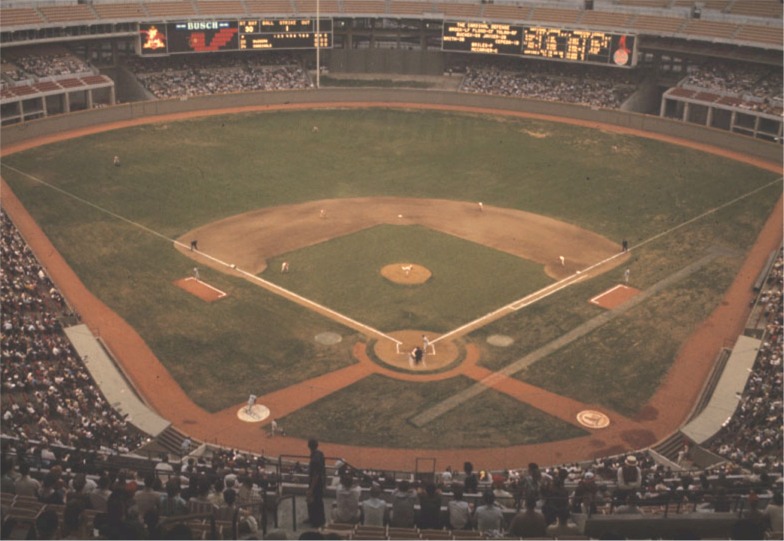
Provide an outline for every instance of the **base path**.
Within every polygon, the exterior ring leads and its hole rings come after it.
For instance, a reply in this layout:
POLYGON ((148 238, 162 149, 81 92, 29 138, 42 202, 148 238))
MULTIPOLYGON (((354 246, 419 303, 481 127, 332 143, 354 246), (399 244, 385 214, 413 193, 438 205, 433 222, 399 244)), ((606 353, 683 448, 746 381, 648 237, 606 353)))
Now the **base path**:
MULTIPOLYGON (((720 348, 739 335, 748 316, 751 287, 769 254, 782 245, 782 200, 775 209, 745 260, 742 268, 719 306, 692 335, 679 352, 670 370, 650 402, 635 419, 620 419, 614 415, 610 426, 580 438, 546 444, 476 449, 396 449, 357 447, 325 442, 321 446, 327 455, 344 457, 357 467, 377 467, 382 464, 388 469, 414 470, 416 457, 431 457, 437 459, 439 468, 468 460, 488 469, 520 467, 529 462, 552 464, 584 460, 648 446, 677 430, 691 410, 720 348)), ((3 181, 2 186, 2 205, 60 289, 94 334, 105 340, 149 406, 179 429, 198 440, 270 455, 307 453, 306 441, 291 437, 269 437, 265 424, 248 424, 236 418, 242 403, 212 415, 194 404, 135 331, 121 318, 87 290, 3 181)), ((187 119, 191 117, 282 109, 380 107, 378 103, 333 103, 248 107, 152 117, 53 135, 2 148, 3 155, 51 142, 140 124, 187 119)), ((698 143, 592 122, 479 108, 395 103, 390 108, 431 109, 532 118, 567 123, 662 140, 695 148, 780 172, 782 164, 765 162, 698 143)), ((326 375, 318 383, 318 389, 338 389, 374 371, 386 372, 382 367, 371 368, 362 358, 364 344, 354 350, 359 363, 356 367, 326 375)), ((572 418, 578 409, 601 409, 552 396, 547 401, 547 411, 563 419, 572 418)), ((280 392, 266 396, 285 412, 301 407, 293 393, 280 392)), ((498 389, 510 395, 540 392, 500 378, 498 389)), ((409 374, 419 381, 440 378, 444 374, 409 374)), ((467 357, 474 355, 475 349, 467 344, 467 357)), ((484 373, 472 373, 474 379, 485 377, 484 373)), ((265 403, 265 397, 259 397, 259 403, 265 403)))

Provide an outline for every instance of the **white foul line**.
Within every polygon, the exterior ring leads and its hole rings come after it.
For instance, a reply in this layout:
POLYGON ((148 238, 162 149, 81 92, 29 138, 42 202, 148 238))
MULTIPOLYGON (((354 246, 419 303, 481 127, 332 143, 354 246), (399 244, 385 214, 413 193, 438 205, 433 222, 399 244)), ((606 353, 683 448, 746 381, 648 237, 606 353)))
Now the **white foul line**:
MULTIPOLYGON (((349 326, 367 333, 393 341, 397 344, 401 344, 400 341, 376 329, 304 297, 271 282, 261 278, 254 274, 221 260, 202 251, 196 250, 196 253, 214 262, 240 274, 249 280, 256 283, 269 290, 281 296, 295 299, 302 305, 328 313, 335 319, 349 326)), ((183 248, 190 251, 190 247, 179 241, 173 240, 174 244, 183 248)))

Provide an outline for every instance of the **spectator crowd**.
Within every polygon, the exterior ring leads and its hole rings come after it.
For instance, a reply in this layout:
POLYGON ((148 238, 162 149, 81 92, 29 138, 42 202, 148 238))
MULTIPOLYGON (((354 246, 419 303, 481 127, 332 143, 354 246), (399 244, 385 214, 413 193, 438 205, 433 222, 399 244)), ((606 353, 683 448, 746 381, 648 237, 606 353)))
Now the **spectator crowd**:
POLYGON ((191 56, 184 60, 180 57, 152 58, 130 58, 126 66, 134 73, 141 84, 157 98, 163 99, 251 91, 290 90, 310 88, 311 84, 307 74, 295 57, 289 54, 224 53, 212 55, 191 56))
POLYGON ((0 272, 0 295, 2 303, 2 334, 0 341, 2 352, 2 416, 1 421, 2 433, 26 440, 37 440, 45 444, 68 445, 85 449, 107 448, 116 452, 125 452, 138 446, 142 440, 142 434, 123 419, 107 402, 62 330, 60 320, 73 314, 50 279, 5 213, 0 213, 0 251, 3 263, 0 272))
POLYGON ((24 81, 32 76, 36 78, 57 78, 78 76, 92 73, 90 66, 84 61, 63 48, 52 48, 36 49, 25 52, 13 54, 2 60, 8 66, 2 70, 4 75, 15 81, 24 81))
POLYGON ((466 66, 465 75, 458 90, 466 92, 536 99, 581 104, 589 106, 605 108, 619 108, 635 91, 638 83, 636 74, 627 70, 551 62, 490 59, 472 63, 466 66))
POLYGON ((782 384, 784 373, 782 366, 782 330, 783 316, 782 289, 784 285, 784 264, 780 253, 760 294, 759 302, 763 304, 767 322, 764 338, 736 411, 711 443, 712 449, 722 456, 748 470, 757 469, 763 471, 780 471, 782 467, 782 455, 784 448, 782 429, 784 425, 784 388, 782 384))
POLYGON ((741 98, 740 108, 780 115, 784 107, 784 79, 780 67, 770 67, 754 64, 715 60, 689 66, 687 76, 680 82, 679 86, 707 91, 723 95, 741 98))

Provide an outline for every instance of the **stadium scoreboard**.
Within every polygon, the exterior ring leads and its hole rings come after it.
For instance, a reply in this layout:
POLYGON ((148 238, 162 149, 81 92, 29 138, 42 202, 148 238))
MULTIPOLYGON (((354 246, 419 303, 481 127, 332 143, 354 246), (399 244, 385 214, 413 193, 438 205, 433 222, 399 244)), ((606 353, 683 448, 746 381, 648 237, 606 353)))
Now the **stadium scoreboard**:
POLYGON ((209 20, 160 23, 140 23, 139 28, 138 53, 143 56, 158 56, 172 54, 246 50, 270 50, 332 48, 332 19, 296 18, 283 19, 209 20))
POLYGON ((239 21, 240 32, 239 49, 296 49, 321 48, 330 48, 332 44, 332 23, 331 19, 320 21, 318 27, 316 19, 254 19, 239 21))
POLYGON ((635 36, 587 30, 571 30, 561 28, 472 21, 443 22, 442 51, 512 55, 577 62, 583 62, 617 66, 630 67, 636 63, 635 45, 636 41, 635 36))

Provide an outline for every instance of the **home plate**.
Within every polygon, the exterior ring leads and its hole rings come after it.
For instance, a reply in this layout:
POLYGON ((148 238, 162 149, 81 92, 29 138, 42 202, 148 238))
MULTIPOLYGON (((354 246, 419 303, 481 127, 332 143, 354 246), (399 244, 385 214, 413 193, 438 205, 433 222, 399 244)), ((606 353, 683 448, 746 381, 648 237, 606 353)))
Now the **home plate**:
POLYGON ((237 417, 244 422, 260 422, 269 417, 270 411, 268 407, 261 405, 253 405, 250 409, 246 406, 244 406, 237 411, 237 417))
POLYGON ((589 302, 607 309, 612 309, 624 303, 641 292, 641 290, 621 284, 619 284, 592 298, 589 302))

